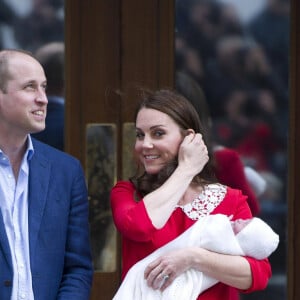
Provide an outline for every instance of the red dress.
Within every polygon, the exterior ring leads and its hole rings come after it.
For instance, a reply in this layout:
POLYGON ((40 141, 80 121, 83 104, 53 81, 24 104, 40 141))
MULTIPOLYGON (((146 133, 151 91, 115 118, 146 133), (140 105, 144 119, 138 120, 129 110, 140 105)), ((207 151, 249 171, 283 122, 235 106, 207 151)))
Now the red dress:
POLYGON ((247 180, 244 169, 244 166, 237 151, 224 147, 214 150, 214 157, 216 162, 216 166, 215 173, 217 178, 219 182, 232 188, 241 190, 244 195, 248 196, 247 200, 253 216, 257 216, 260 212, 260 208, 258 200, 251 187, 247 180))
MULTIPOLYGON (((121 181, 116 184, 111 193, 111 205, 113 217, 116 226, 122 237, 122 280, 133 265, 157 249, 175 238, 192 225, 196 220, 191 219, 183 210, 180 206, 176 208, 165 225, 162 229, 157 229, 153 226, 145 208, 143 200, 138 202, 134 199, 135 188, 129 181, 121 181)), ((242 218, 245 219, 252 217, 245 195, 244 197, 239 190, 235 190, 228 187, 224 189, 225 195, 211 213, 216 214, 220 213, 229 216, 233 215, 233 220, 242 218)), ((252 271, 253 277, 252 285, 249 290, 242 292, 249 292, 265 288, 271 275, 271 268, 268 259, 259 261, 255 259, 246 257, 249 263, 252 271)), ((222 283, 218 283, 202 293, 198 298, 200 300, 217 299, 228 300, 234 300, 238 299, 238 290, 222 283)), ((204 209, 209 210, 210 205, 204 205, 204 209)))

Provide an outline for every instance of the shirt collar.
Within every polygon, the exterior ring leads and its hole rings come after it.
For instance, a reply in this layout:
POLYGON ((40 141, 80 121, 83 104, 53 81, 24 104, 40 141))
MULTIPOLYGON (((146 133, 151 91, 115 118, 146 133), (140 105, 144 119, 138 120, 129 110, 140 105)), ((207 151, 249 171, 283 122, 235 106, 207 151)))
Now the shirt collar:
MULTIPOLYGON (((27 143, 26 141, 27 145, 26 151, 24 157, 25 158, 26 156, 27 161, 30 161, 32 159, 34 152, 34 150, 31 137, 29 134, 27 137, 27 143)), ((7 158, 7 157, 4 152, 3 152, 1 148, 0 151, 0 160, 4 159, 2 158, 7 158)))
POLYGON ((28 135, 27 142, 27 147, 25 155, 25 158, 26 156, 28 161, 31 160, 32 157, 34 153, 34 150, 31 137, 32 136, 28 135))

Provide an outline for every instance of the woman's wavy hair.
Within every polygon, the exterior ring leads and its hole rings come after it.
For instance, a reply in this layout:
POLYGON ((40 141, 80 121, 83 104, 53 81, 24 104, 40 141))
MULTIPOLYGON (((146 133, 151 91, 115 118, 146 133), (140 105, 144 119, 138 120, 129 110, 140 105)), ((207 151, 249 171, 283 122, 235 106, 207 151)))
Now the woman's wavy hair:
MULTIPOLYGON (((208 137, 208 133, 204 126, 202 125, 198 114, 192 104, 183 96, 174 90, 168 89, 163 89, 155 91, 147 90, 141 90, 141 100, 135 111, 135 119, 136 121, 137 115, 142 108, 147 108, 157 110, 168 115, 168 116, 172 118, 182 131, 183 137, 187 129, 193 129, 196 133, 201 133, 208 150, 209 160, 201 172, 194 177, 193 182, 202 185, 208 183, 217 182, 213 171, 214 169, 213 165, 214 165, 212 153, 208 137)), ((162 168, 158 174, 150 174, 146 173, 141 163, 138 161, 138 167, 135 175, 130 178, 131 182, 136 186, 138 192, 142 197, 161 186, 170 176, 174 171, 178 164, 177 157, 175 160, 171 161, 163 168, 162 168)))

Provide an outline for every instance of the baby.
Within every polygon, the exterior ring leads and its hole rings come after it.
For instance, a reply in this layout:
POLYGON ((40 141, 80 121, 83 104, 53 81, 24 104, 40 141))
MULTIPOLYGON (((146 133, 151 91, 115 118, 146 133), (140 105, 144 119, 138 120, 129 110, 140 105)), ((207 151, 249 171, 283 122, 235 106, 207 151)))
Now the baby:
POLYGON ((191 300, 196 299, 202 292, 218 282, 218 281, 198 271, 191 269, 185 272, 176 278, 170 286, 163 291, 153 289, 148 286, 144 277, 144 270, 148 264, 158 257, 169 251, 190 246, 198 246, 206 249, 212 251, 225 254, 248 256, 258 259, 262 259, 267 258, 270 254, 276 250, 279 242, 279 236, 265 222, 258 218, 243 220, 230 221, 230 218, 221 214, 209 215, 201 218, 194 224, 177 238, 155 251, 137 263, 130 269, 115 296, 112 300, 126 299, 149 300, 166 299, 191 300))

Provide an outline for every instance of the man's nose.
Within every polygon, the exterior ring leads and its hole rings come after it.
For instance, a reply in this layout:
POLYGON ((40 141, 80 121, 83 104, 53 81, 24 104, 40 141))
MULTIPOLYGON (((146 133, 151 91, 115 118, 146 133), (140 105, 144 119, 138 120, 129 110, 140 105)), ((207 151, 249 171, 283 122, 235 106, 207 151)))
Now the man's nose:
POLYGON ((43 90, 39 91, 38 91, 36 96, 36 100, 39 102, 42 102, 46 104, 48 103, 48 100, 46 94, 43 90))

